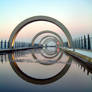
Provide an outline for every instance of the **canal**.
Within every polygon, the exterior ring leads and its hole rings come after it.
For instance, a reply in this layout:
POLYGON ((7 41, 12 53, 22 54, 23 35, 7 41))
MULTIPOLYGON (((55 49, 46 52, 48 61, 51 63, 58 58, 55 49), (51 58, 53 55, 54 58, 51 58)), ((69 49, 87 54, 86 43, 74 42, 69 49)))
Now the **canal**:
POLYGON ((13 53, 5 54, 1 54, 0 57, 0 92, 92 92, 92 70, 85 66, 85 64, 81 63, 81 61, 76 59, 71 56, 68 55, 62 51, 58 50, 56 51, 52 49, 52 51, 51 52, 48 48, 47 50, 38 49, 33 50, 19 51, 13 53), (58 53, 55 53, 56 52, 58 53))

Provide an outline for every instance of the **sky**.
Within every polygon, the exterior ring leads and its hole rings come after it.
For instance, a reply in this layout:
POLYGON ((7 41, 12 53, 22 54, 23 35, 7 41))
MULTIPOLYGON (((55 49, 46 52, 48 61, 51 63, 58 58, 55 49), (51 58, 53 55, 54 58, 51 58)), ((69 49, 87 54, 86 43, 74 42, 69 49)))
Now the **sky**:
MULTIPOLYGON (((6 39, 8 40, 11 34, 11 33, 18 24, 22 21, 30 17, 39 15, 43 15, 52 17, 58 20, 65 25, 67 29, 68 29, 72 36, 73 37, 75 37, 86 34, 92 34, 92 0, 0 0, 0 40, 2 39, 6 39)), ((35 32, 35 30, 33 31, 34 30, 30 31, 31 34, 35 32)), ((39 23, 39 28, 41 27, 39 23)), ((23 35, 25 36, 25 32, 23 35)))

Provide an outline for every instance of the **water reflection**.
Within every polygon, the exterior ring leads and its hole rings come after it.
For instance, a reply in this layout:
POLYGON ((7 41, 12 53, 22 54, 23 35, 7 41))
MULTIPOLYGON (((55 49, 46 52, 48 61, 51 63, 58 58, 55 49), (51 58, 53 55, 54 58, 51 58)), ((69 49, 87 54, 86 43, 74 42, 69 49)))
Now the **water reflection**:
POLYGON ((7 62, 8 60, 8 55, 7 54, 3 54, 1 55, 0 56, 0 60, 3 64, 3 62, 7 62))
MULTIPOLYGON (((44 79, 32 77, 28 75, 24 72, 23 72, 21 68, 20 70, 20 68, 16 62, 15 58, 16 54, 14 57, 14 53, 12 53, 8 55, 10 63, 10 64, 15 73, 24 80, 31 83, 36 84, 40 84, 40 85, 44 84, 48 84, 54 82, 59 79, 63 77, 67 72, 69 68, 71 65, 72 60, 71 57, 69 57, 67 62, 64 67, 60 70, 61 71, 56 74, 48 78, 44 78, 44 79)), ((54 63, 57 63, 60 58, 62 57, 63 53, 64 52, 60 51, 60 55, 58 54, 56 54, 60 56, 55 60, 55 62, 48 60, 46 60, 50 62, 49 63, 47 62, 43 63, 39 60, 35 54, 35 50, 33 48, 32 53, 33 58, 37 60, 37 62, 39 62, 41 64, 46 65, 50 65, 54 63)), ((41 54, 42 56, 42 53, 41 54)), ((19 54, 18 55, 19 57, 19 54)))
MULTIPOLYGON (((49 51, 48 49, 47 51, 45 50, 46 52, 44 52, 44 49, 39 51, 40 54, 41 55, 41 58, 44 57, 44 59, 47 59, 47 61, 46 62, 42 62, 42 60, 39 60, 39 57, 38 56, 36 56, 36 54, 34 50, 32 50, 32 55, 35 60, 37 60, 40 64, 44 64, 44 65, 51 65, 51 64, 57 63, 62 58, 63 55, 63 51, 62 50, 59 51, 59 53, 57 53, 57 51, 55 50, 55 52, 51 54, 48 54, 49 51), (44 54, 45 53, 45 54, 44 54), (57 57, 57 58, 56 57, 57 57), (55 59, 56 58, 56 59, 55 59)), ((45 49, 47 49, 46 47, 45 49)), ((55 49, 56 49, 56 48, 55 49)), ((51 52, 51 51, 50 52, 51 52)), ((53 51, 52 51, 53 52, 53 51)))
POLYGON ((81 63, 80 59, 78 63, 76 59, 74 59, 79 69, 80 68, 84 73, 85 71, 88 76, 91 72, 92 74, 92 69, 91 69, 88 67, 83 63, 81 63))
MULTIPOLYGON (((56 55, 58 56, 54 61, 53 58, 46 59, 48 58, 44 57, 44 59, 40 58, 39 60, 39 56, 38 58, 40 52, 41 52, 40 48, 39 50, 34 50, 26 51, 22 52, 24 51, 20 51, 13 53, 8 54, 0 55, 0 60, 3 64, 3 62, 7 62, 9 57, 9 61, 12 68, 17 75, 24 80, 30 83, 37 84, 41 84, 39 85, 52 83, 58 80, 64 76, 67 72, 70 67, 72 62, 72 59, 69 55, 67 61, 65 62, 58 62, 63 56, 64 53, 61 51, 56 55), (22 70, 19 66, 17 62, 37 63, 44 65, 50 65, 58 63, 64 63, 64 67, 62 68, 61 69, 59 72, 50 77, 44 78, 40 79, 42 78, 36 78, 32 76, 27 75, 23 70, 22 72, 22 70), (31 54, 33 57, 31 57, 31 59, 22 59, 19 57, 26 57, 31 54), (44 61, 46 62, 43 62, 44 61)), ((92 70, 90 69, 82 63, 76 61, 78 60, 74 59, 78 67, 82 70, 84 71, 82 72, 86 72, 87 75, 90 75, 92 72, 92 70)))
MULTIPOLYGON (((9 57, 10 64, 12 68, 16 73, 16 74, 24 80, 31 83, 36 84, 46 84, 54 82, 64 76, 67 72, 71 64, 66 64, 64 68, 57 74, 52 77, 44 79, 40 79, 34 78, 25 74, 18 66, 16 62, 11 62, 14 61, 14 55, 12 54, 10 54, 9 57)), ((67 62, 70 63, 71 63, 71 58, 69 58, 67 62)))

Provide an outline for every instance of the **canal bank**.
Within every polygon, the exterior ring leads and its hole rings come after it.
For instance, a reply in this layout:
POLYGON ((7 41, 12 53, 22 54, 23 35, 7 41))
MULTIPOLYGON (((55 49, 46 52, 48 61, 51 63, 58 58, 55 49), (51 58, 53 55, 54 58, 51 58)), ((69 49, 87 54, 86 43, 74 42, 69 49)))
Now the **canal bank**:
POLYGON ((32 49, 39 49, 43 47, 21 47, 23 48, 18 48, 6 49, 2 49, 0 50, 0 54, 1 54, 4 53, 2 54, 6 53, 10 53, 15 51, 19 51, 32 49))
POLYGON ((72 49, 66 48, 62 48, 64 51, 65 52, 70 55, 82 61, 82 63, 84 63, 89 67, 92 69, 92 51, 83 50, 77 49, 72 49))

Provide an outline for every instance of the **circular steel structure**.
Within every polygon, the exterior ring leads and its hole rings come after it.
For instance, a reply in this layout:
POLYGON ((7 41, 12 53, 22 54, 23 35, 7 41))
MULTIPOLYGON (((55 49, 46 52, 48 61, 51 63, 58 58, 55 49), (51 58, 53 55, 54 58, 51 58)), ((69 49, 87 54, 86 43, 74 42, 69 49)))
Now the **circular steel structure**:
POLYGON ((42 42, 42 41, 48 38, 49 37, 51 37, 57 41, 59 40, 54 36, 50 35, 49 35, 44 37, 40 40, 39 45, 40 46, 42 42))
POLYGON ((9 48, 13 48, 16 37, 22 28, 27 25, 27 24, 32 23, 36 21, 45 21, 50 22, 56 25, 63 31, 66 36, 68 40, 68 43, 69 47, 72 47, 72 38, 68 30, 62 23, 55 19, 51 17, 45 16, 36 16, 29 18, 23 21, 18 25, 16 27, 13 31, 9 39, 9 48))
MULTIPOLYGON (((42 31, 35 35, 32 40, 32 46, 34 46, 34 43, 37 38, 38 37, 43 34, 48 33, 52 34, 58 37, 59 41, 61 46, 63 46, 63 41, 60 36, 56 33, 52 31, 47 30, 43 30, 45 31, 42 31)), ((39 42, 39 44, 40 44, 40 43, 39 42)))
MULTIPOLYGON (((68 40, 68 46, 71 47, 72 47, 72 38, 68 30, 62 23, 55 19, 51 17, 45 16, 35 16, 30 18, 29 18, 23 21, 18 25, 16 27, 11 34, 9 40, 9 48, 12 49, 14 45, 15 40, 18 34, 21 30, 21 29, 27 25, 27 24, 32 23, 38 21, 45 21, 50 22, 54 24, 60 28, 64 33, 68 40)), ((26 75, 27 74, 23 72, 18 66, 16 62, 14 62, 15 58, 13 53, 12 53, 8 55, 10 63, 10 64, 12 68, 16 73, 16 74, 24 80, 31 83, 36 84, 41 84, 39 85, 46 84, 54 82, 64 76, 67 72, 70 66, 71 66, 71 59, 70 56, 67 62, 70 63, 70 64, 66 64, 64 68, 57 74, 49 78, 41 79, 34 78, 30 76, 26 75)), ((35 40, 41 33, 39 33, 35 36, 34 37, 32 41, 32 45, 33 45, 35 40)), ((62 39, 61 38, 60 36, 61 41, 60 39, 61 43, 63 43, 62 39)), ((33 52, 33 54, 35 58, 35 54, 33 52)), ((60 57, 56 60, 60 59, 61 55, 60 57)), ((54 33, 52 32, 51 32, 52 34, 54 33)), ((47 30, 46 32, 48 33, 47 30)), ((42 34, 44 33, 43 31, 42 34)))

